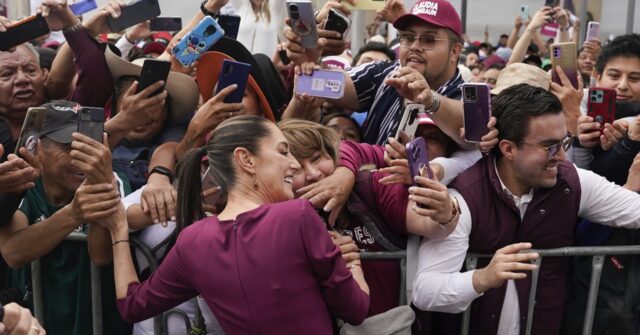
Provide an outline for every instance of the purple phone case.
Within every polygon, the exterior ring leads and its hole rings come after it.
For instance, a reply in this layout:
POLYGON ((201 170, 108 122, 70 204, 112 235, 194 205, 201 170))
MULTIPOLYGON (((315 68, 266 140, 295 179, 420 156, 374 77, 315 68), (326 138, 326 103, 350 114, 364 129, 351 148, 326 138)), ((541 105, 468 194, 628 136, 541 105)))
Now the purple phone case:
POLYGON ((304 74, 299 76, 297 81, 295 94, 306 93, 311 96, 333 99, 341 99, 344 93, 344 83, 345 79, 343 71, 315 70, 311 76, 305 75, 304 74))
POLYGON ((591 21, 588 23, 588 27, 586 35, 585 41, 589 41, 595 39, 593 38, 599 37, 600 25, 600 23, 595 21, 591 21))
POLYGON ((480 142, 481 138, 490 131, 487 127, 491 114, 491 103, 490 88, 488 85, 481 83, 467 83, 462 85, 463 98, 464 104, 464 118, 465 140, 469 142, 480 142), (475 87, 475 92, 474 96, 470 96, 466 90, 473 90, 475 87))
POLYGON ((433 179, 433 175, 432 171, 429 167, 429 155, 426 146, 426 140, 422 137, 418 137, 406 144, 406 148, 408 163, 412 181, 413 182, 415 177, 420 175, 420 171, 423 167, 427 169, 427 176, 429 179, 433 179))
POLYGON ((233 84, 237 84, 239 86, 235 90, 225 97, 223 101, 225 103, 238 103, 242 102, 249 75, 252 67, 250 64, 228 60, 224 60, 219 74, 217 87, 216 90, 216 94, 224 88, 233 84))
POLYGON ((85 13, 97 8, 97 4, 95 0, 84 0, 79 2, 77 2, 69 5, 69 9, 72 11, 74 15, 79 16, 85 13))

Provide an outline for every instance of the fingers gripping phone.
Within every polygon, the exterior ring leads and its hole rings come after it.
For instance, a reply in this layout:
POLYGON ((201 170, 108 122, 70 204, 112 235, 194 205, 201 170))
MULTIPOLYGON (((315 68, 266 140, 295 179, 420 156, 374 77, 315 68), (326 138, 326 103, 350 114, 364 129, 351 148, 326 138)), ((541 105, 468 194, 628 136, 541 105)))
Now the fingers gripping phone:
POLYGON ((329 12, 328 17, 323 29, 328 30, 334 31, 340 33, 344 38, 345 32, 350 28, 351 21, 346 15, 338 10, 331 8, 329 12))
POLYGON ((298 77, 295 89, 295 93, 299 94, 306 93, 311 96, 332 99, 340 99, 344 95, 345 77, 344 72, 340 71, 320 70, 315 70, 311 76, 302 74, 298 77))
POLYGON ((290 25, 292 29, 297 35, 301 37, 302 41, 301 43, 302 47, 312 49, 317 47, 318 36, 317 32, 316 21, 313 8, 313 3, 309 0, 287 0, 287 7, 290 20, 290 25))
POLYGON ((139 1, 131 3, 126 6, 121 8, 121 15, 116 18, 109 16, 107 18, 107 23, 112 33, 113 32, 118 32, 141 22, 155 18, 161 14, 160 6, 158 0, 139 0, 139 1))
POLYGON ((19 149, 22 147, 26 147, 31 154, 35 154, 38 143, 39 135, 44 123, 47 113, 47 109, 43 107, 30 107, 27 112, 23 124, 21 132, 16 145, 15 154, 19 156, 19 149))
POLYGON ((223 89, 233 84, 237 85, 236 89, 224 98, 223 102, 228 103, 241 103, 243 99, 248 78, 252 67, 250 64, 228 60, 224 60, 219 75, 216 90, 216 94, 223 89))
MULTIPOLYGON (((152 59, 146 59, 143 64, 136 93, 138 93, 154 83, 159 81, 163 81, 166 83, 167 78, 169 74, 171 66, 171 62, 152 59)), ((164 90, 164 86, 153 92, 150 96, 156 95, 160 93, 164 90)))
MULTIPOLYGON (((406 144, 406 149, 408 164, 412 181, 415 186, 415 176, 422 176, 430 179, 434 179, 433 172, 429 166, 429 155, 427 149, 426 142, 423 137, 419 137, 406 144)), ((426 208, 422 205, 418 204, 419 207, 426 208)))
POLYGON ((194 29, 185 36, 173 49, 173 54, 180 63, 188 67, 200 58, 203 53, 207 51, 210 47, 224 36, 225 32, 213 18, 209 16, 205 16, 194 28, 194 29))
POLYGON ((611 124, 615 121, 616 107, 616 90, 605 88, 591 87, 588 93, 587 115, 593 118, 595 122, 600 123, 600 132, 602 132, 604 128, 604 124, 607 123, 611 124))
POLYGON ((0 51, 7 51, 16 46, 49 33, 50 31, 45 18, 38 14, 23 19, 9 26, 6 31, 0 33, 0 51))
POLYGON ((93 107, 81 107, 78 113, 77 124, 77 131, 82 134, 87 136, 101 143, 103 142, 104 122, 104 112, 103 108, 93 107))
POLYGON ((404 133, 408 136, 410 140, 413 140, 415 136, 415 133, 419 125, 419 114, 424 113, 424 106, 420 104, 408 104, 405 108, 397 130, 395 136, 395 140, 401 141, 400 134, 404 133))
POLYGON ((552 80, 562 86, 562 83, 556 71, 556 66, 560 66, 571 83, 574 88, 578 89, 578 79, 576 49, 576 44, 573 42, 569 42, 565 43, 551 44, 551 62, 553 67, 552 70, 552 80))
POLYGON ((491 104, 490 87, 483 83, 466 83, 462 85, 464 111, 463 116, 465 136, 465 142, 479 143, 482 137, 490 131, 487 127, 491 114, 491 104))

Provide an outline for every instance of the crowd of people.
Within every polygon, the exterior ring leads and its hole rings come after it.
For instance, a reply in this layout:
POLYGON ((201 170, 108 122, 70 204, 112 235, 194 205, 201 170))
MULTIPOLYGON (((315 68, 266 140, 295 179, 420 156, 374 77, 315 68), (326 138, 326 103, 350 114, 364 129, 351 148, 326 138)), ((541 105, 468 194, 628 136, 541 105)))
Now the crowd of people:
MULTIPOLYGON (((532 334, 581 334, 591 274, 591 258, 545 258, 542 263, 536 250, 571 246, 636 245, 640 237, 640 34, 625 34, 608 41, 580 36, 579 21, 566 8, 542 6, 529 17, 515 16, 513 30, 495 43, 468 40, 455 7, 446 0, 418 0, 408 9, 402 0, 387 0, 368 30, 367 44, 352 56, 348 34, 323 29, 332 10, 348 16, 358 0, 327 0, 316 10, 317 48, 303 47, 303 38, 287 16, 287 2, 275 0, 205 0, 179 32, 152 32, 149 21, 140 22, 118 35, 111 32, 107 20, 119 17, 127 5, 111 2, 83 20, 73 14, 65 0, 44 0, 37 10, 52 31, 62 31, 64 43, 52 42, 45 36, 0 52, 0 247, 2 257, 0 303, 5 305, 0 334, 91 334, 96 320, 92 320, 92 280, 100 280, 102 334, 153 334, 159 330, 153 318, 175 308, 181 313, 166 314, 163 334, 458 334, 464 311, 471 309, 471 334, 521 334, 531 320, 532 334), (221 13, 241 16, 237 39, 223 36, 190 66, 184 66, 173 53, 174 47, 206 16, 217 18, 221 13), (480 141, 467 141, 463 87, 471 83, 486 85, 491 95, 491 116, 480 141), (341 73, 344 93, 335 100, 297 92, 298 80, 324 68, 341 73), (229 60, 250 64, 250 72, 241 102, 227 102, 239 85, 217 88, 222 66, 229 60), (589 114, 589 87, 614 91, 615 122, 603 122, 589 114), (78 131, 78 112, 85 107, 101 108, 105 116, 102 141, 78 131), (28 109, 44 107, 44 123, 33 146, 17 145, 28 109), (143 64, 153 59, 171 62, 168 78, 138 90, 143 64), (553 65, 550 45, 568 42, 582 45, 573 56, 577 73, 553 65), (424 138, 430 164, 413 177, 406 144, 413 138, 424 138), (37 260, 42 306, 40 321, 28 313, 33 307, 32 262, 37 260), (360 252, 404 251, 407 255, 406 270, 395 259, 361 260, 360 252), (398 131, 408 106, 421 105, 413 135, 398 131), (538 274, 533 320, 527 319, 533 270, 538 274), (465 261, 467 253, 494 255, 469 268, 465 261), (541 32, 550 22, 558 25, 555 37, 547 39, 541 32), (67 238, 71 234, 86 235, 86 242, 67 238), (91 264, 102 268, 96 279, 91 264)), ((593 325, 593 334, 634 334, 638 332, 640 260, 637 255, 606 256, 593 325)), ((0 34, 16 23, 0 16, 0 34)))

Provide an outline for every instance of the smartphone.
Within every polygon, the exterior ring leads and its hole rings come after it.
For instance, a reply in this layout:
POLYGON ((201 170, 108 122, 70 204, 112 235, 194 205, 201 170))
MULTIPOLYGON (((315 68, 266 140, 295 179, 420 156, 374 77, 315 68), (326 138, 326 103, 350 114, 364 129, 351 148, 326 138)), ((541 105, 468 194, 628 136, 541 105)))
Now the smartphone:
POLYGON ((356 5, 352 5, 348 2, 343 3, 347 8, 352 9, 369 10, 373 10, 380 11, 384 9, 385 4, 385 0, 357 0, 356 5))
POLYGON ((251 64, 233 61, 225 59, 223 62, 222 67, 220 71, 216 88, 216 94, 223 89, 233 84, 237 85, 236 89, 224 98, 223 103, 241 103, 243 99, 247 82, 252 68, 251 64))
POLYGON ((325 30, 329 30, 334 31, 340 33, 344 37, 346 31, 349 29, 351 22, 347 15, 338 10, 331 8, 329 12, 328 17, 323 28, 325 30))
MULTIPOLYGON (((146 59, 143 64, 139 79, 136 94, 158 81, 163 81, 166 83, 169 73, 171 66, 171 62, 167 61, 158 60, 152 59, 146 59)), ((160 93, 164 90, 164 86, 153 92, 150 96, 154 96, 160 93)))
POLYGON ((522 19, 523 20, 528 20, 530 14, 529 13, 529 7, 530 6, 522 4, 520 8, 520 16, 522 19))
POLYGON ((463 99, 463 117, 465 137, 465 142, 479 143, 482 137, 490 131, 487 127, 491 114, 491 102, 490 87, 483 83, 466 83, 462 85, 463 99))
MULTIPOLYGON (((430 169, 429 162, 429 155, 427 149, 426 142, 424 138, 420 136, 406 144, 406 151, 409 169, 411 175, 411 179, 414 185, 416 185, 415 180, 415 176, 422 176, 430 179, 434 179, 433 171, 430 169)), ((424 208, 424 205, 418 204, 419 207, 424 208)))
POLYGON ((19 156, 19 149, 22 147, 26 147, 31 154, 35 154, 37 147, 40 134, 42 128, 47 114, 47 109, 43 107, 31 107, 27 111, 19 137, 15 149, 15 154, 19 156))
POLYGON ((95 0, 82 0, 68 5, 69 8, 75 16, 81 16, 81 15, 97 8, 97 4, 95 0))
POLYGON ((131 3, 126 6, 121 8, 121 14, 117 19, 107 15, 107 22, 111 32, 117 33, 127 28, 146 20, 150 20, 157 17, 161 14, 160 6, 158 0, 139 0, 139 1, 131 3))
POLYGON ((217 21, 220 26, 225 32, 225 36, 233 39, 237 39, 241 18, 240 16, 234 15, 220 15, 217 20, 217 21))
POLYGON ((405 108, 397 130, 395 135, 395 139, 399 141, 401 140, 400 135, 403 132, 408 136, 410 140, 413 140, 415 136, 415 133, 419 125, 419 114, 424 113, 424 105, 418 104, 408 104, 405 108))
POLYGON ((605 88, 591 87, 588 92, 587 115, 593 118, 595 122, 601 123, 600 133, 604 128, 604 124, 607 123, 611 124, 615 121, 616 107, 616 90, 605 88))
POLYGON ((544 6, 548 6, 554 8, 552 7, 557 7, 559 4, 559 0, 545 0, 544 6))
POLYGON ((552 81, 562 85, 557 73, 555 70, 556 66, 560 66, 570 81, 573 87, 577 89, 578 87, 578 78, 576 50, 576 44, 573 42, 567 42, 565 43, 551 44, 552 81))
POLYGON ((344 72, 340 71, 322 70, 315 70, 312 75, 299 75, 296 85, 295 93, 298 94, 306 93, 311 96, 332 99, 339 99, 343 97, 345 87, 345 78, 344 72))
POLYGON ((103 142, 104 122, 104 112, 103 108, 93 107, 83 107, 78 110, 77 129, 78 132, 87 136, 101 143, 103 142))
POLYGON ((7 27, 6 31, 0 33, 0 51, 7 51, 14 47, 39 37, 48 34, 50 31, 46 19, 39 14, 27 17, 7 27))
POLYGON ((193 29, 193 30, 183 37, 173 50, 173 54, 180 63, 188 67, 194 62, 198 60, 203 53, 207 51, 210 47, 224 36, 225 32, 213 18, 209 16, 205 16, 193 29))
POLYGON ((150 30, 153 31, 169 31, 167 32, 180 31, 182 28, 182 19, 179 17, 156 17, 150 21, 150 30))
POLYGON ((309 49, 317 48, 318 37, 315 16, 312 2, 309 0, 287 0, 287 7, 290 20, 290 25, 293 31, 302 38, 301 44, 303 48, 311 48, 309 49))
POLYGON ((278 55, 283 65, 288 65, 291 61, 288 57, 285 49, 281 49, 283 50, 278 51, 278 55))
POLYGON ((595 21, 589 21, 588 26, 586 34, 586 39, 587 41, 592 40, 595 38, 599 37, 600 29, 600 23, 595 21))

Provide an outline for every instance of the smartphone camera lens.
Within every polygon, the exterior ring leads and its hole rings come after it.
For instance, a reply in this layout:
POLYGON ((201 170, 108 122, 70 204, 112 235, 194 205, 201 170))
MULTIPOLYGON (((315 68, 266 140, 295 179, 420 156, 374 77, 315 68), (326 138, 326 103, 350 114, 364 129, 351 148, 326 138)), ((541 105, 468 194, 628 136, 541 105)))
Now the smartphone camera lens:
POLYGON ((464 91, 465 95, 465 100, 470 101, 475 101, 476 99, 476 95, 475 88, 473 87, 465 87, 464 91))
POLYGON ((216 31, 216 28, 212 25, 211 25, 207 27, 203 34, 206 37, 213 35, 216 31))
POLYGON ((289 6, 289 10, 292 12, 297 12, 298 10, 297 5, 295 4, 290 4, 289 6))

